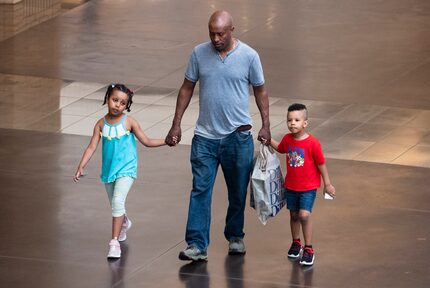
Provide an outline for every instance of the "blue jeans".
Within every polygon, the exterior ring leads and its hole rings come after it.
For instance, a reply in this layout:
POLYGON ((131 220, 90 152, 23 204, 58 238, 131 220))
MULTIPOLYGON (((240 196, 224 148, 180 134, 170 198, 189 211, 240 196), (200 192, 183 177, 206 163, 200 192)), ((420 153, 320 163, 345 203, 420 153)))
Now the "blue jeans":
POLYGON ((195 135, 192 141, 191 154, 190 158, 192 167, 193 179, 193 187, 191 192, 186 233, 186 241, 188 245, 195 246, 201 250, 206 251, 209 244, 210 234, 211 211, 212 193, 217 172, 219 165, 221 165, 228 191, 228 198, 229 204, 226 219, 224 234, 227 240, 234 237, 243 238, 244 212, 248 185, 252 168, 254 144, 253 143, 252 134, 249 132, 235 132, 222 139, 208 139, 198 135, 195 135))

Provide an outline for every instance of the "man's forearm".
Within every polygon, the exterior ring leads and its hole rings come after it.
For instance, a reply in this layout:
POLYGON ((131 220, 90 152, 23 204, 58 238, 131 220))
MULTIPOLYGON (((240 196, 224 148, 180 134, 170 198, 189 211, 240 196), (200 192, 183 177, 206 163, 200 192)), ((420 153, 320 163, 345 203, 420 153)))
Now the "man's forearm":
POLYGON ((260 112, 262 123, 262 127, 269 129, 270 128, 269 109, 269 103, 267 90, 265 88, 263 84, 262 86, 258 87, 254 87, 254 93, 256 101, 257 106, 260 112))
POLYGON ((188 81, 189 80, 184 80, 184 82, 180 89, 178 94, 175 112, 172 125, 175 126, 180 126, 183 115, 189 104, 191 100, 195 84, 195 83, 188 81))

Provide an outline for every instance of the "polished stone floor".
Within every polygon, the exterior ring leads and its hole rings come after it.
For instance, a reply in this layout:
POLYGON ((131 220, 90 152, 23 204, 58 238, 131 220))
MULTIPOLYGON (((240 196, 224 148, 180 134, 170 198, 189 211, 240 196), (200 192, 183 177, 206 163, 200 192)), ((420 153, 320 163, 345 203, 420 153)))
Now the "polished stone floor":
MULTIPOLYGON (((128 1, 47 1, 25 0, 18 5, 0 5, 0 178, 3 184, 0 193, 3 203, 1 211, 0 287, 356 287, 428 287, 430 282, 429 245, 430 229, 430 3, 424 0, 360 1, 323 0, 297 1, 183 1, 132 0, 128 1), (222 175, 218 176, 213 199, 211 242, 208 263, 188 264, 177 260, 177 253, 186 246, 183 240, 191 181, 189 147, 198 110, 198 92, 183 118, 183 142, 175 148, 139 149, 141 160, 139 178, 130 194, 127 206, 134 225, 123 248, 122 260, 110 262, 105 259, 110 232, 110 217, 107 198, 99 181, 100 155, 96 153, 88 167, 89 175, 77 185, 71 179, 96 120, 104 115, 103 97, 107 84, 114 82, 126 83, 136 92, 131 113, 150 137, 164 137, 170 127, 177 94, 192 46, 207 40, 207 19, 215 9, 228 9, 234 16, 235 36, 260 52, 270 97, 270 114, 273 137, 279 139, 286 133, 285 110, 291 102, 303 102, 309 107, 310 131, 321 140, 328 160, 327 165, 339 195, 335 201, 317 200, 314 212, 314 244, 317 255, 315 266, 306 270, 286 257, 290 237, 287 210, 262 227, 251 208, 246 209, 246 242, 248 251, 246 257, 229 257, 222 233, 227 201, 222 175)), ((252 97, 250 103, 256 130, 261 122, 252 97)))

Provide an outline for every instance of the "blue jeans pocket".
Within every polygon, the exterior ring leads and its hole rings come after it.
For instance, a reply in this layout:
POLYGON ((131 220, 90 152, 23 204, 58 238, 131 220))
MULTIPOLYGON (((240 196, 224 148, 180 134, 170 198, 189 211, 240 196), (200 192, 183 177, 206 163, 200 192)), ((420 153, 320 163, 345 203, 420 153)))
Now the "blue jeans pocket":
POLYGON ((237 140, 239 140, 241 142, 245 142, 249 140, 249 138, 252 138, 252 134, 251 130, 247 130, 249 131, 243 131, 237 132, 239 131, 234 132, 235 135, 237 140))

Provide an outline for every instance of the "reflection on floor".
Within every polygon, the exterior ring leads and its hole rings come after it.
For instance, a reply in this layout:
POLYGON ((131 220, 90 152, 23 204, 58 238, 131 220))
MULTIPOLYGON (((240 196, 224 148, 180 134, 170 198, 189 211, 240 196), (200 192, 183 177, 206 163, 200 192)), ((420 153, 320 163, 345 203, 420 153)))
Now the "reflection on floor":
POLYGON ((291 240, 288 226, 289 216, 285 210, 263 227, 250 207, 246 209, 246 236, 247 254, 243 257, 231 257, 227 255, 227 243, 223 236, 224 222, 227 200, 222 175, 218 177, 213 196, 211 240, 208 263, 189 264, 178 260, 177 255, 186 245, 183 240, 191 178, 189 163, 189 146, 183 145, 173 148, 150 149, 139 147, 140 162, 139 177, 128 197, 127 206, 128 215, 134 223, 123 246, 123 258, 113 262, 105 260, 110 232, 110 212, 107 198, 98 178, 100 167, 100 154, 95 154, 88 168, 88 176, 78 184, 74 183, 71 176, 82 151, 88 142, 88 137, 66 134, 0 129, 0 180, 3 184, 0 192, 3 200, 1 226, 6 233, 0 234, 0 283, 2 287, 31 287, 36 276, 38 287, 118 287, 314 287, 427 287, 429 282, 427 256, 430 251, 428 243, 430 230, 428 224, 430 196, 427 189, 430 169, 407 166, 329 159, 330 171, 339 195, 335 201, 329 201, 318 195, 314 212, 314 245, 317 253, 315 267, 303 269, 296 261, 289 261, 285 255, 291 240))
MULTIPOLYGON (((430 3, 424 0, 360 1, 317 0, 311 1, 174 1, 43 1, 25 0, 15 5, 0 5, 0 31, 7 31, 14 22, 14 32, 0 32, 0 196, 3 201, 0 222, 0 287, 230 287, 428 287, 430 245, 429 210, 430 160, 430 28, 430 3), (235 36, 257 49, 262 59, 269 94, 272 135, 278 139, 286 132, 285 111, 289 104, 300 101, 309 107, 310 121, 309 131, 321 140, 338 194, 336 201, 325 201, 319 194, 313 215, 316 262, 313 268, 304 269, 286 257, 290 239, 288 211, 284 211, 265 226, 260 225, 253 209, 246 208, 246 257, 229 257, 223 233, 227 200, 222 175, 218 176, 213 196, 211 241, 208 263, 187 264, 176 259, 178 252, 185 247, 184 234, 191 181, 189 146, 198 112, 199 94, 195 94, 182 122, 183 140, 178 147, 150 149, 139 146, 139 176, 128 198, 127 208, 134 225, 122 247, 124 256, 118 261, 105 260, 110 232, 110 213, 107 198, 98 178, 101 157, 99 150, 88 165, 88 176, 77 185, 71 179, 96 120, 107 112, 102 103, 106 86, 113 82, 125 83, 136 92, 131 113, 150 137, 165 137, 172 120, 177 95, 192 46, 207 40, 207 20, 212 11, 223 8, 231 11, 236 25, 235 36), (33 25, 22 26, 22 14, 2 11, 19 11, 23 4, 37 7, 24 13, 33 25), (54 2, 62 2, 60 14, 49 14, 54 2)), ((261 122, 254 100, 250 98, 255 136, 261 122)))

